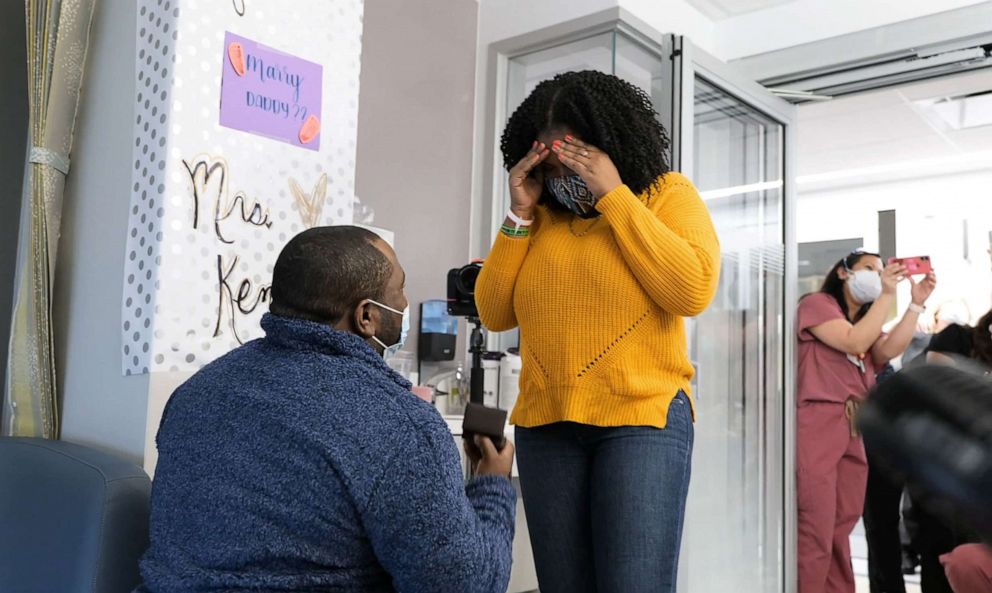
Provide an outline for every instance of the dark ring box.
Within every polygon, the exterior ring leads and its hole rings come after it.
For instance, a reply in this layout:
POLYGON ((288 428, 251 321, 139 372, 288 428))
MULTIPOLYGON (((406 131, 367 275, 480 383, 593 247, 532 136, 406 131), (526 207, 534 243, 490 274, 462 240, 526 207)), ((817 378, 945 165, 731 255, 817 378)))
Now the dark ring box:
POLYGON ((491 408, 475 403, 470 403, 466 405, 462 429, 464 438, 470 438, 474 435, 488 436, 493 442, 498 450, 502 450, 506 443, 504 432, 507 415, 507 411, 496 408, 491 408))

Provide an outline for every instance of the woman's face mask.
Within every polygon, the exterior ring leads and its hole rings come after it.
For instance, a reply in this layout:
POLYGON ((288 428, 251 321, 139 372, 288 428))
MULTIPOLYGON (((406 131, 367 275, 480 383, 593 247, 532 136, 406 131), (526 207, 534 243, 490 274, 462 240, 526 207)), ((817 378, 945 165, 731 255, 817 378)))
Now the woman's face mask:
POLYGON ((852 296, 856 302, 862 305, 871 303, 878 299, 882 292, 882 286, 881 277, 879 273, 875 271, 866 269, 850 272, 847 279, 847 284, 852 296))
POLYGON ((553 195, 556 200, 576 215, 582 218, 593 218, 599 215, 595 208, 596 199, 591 191, 579 175, 568 175, 561 177, 553 177, 545 180, 545 185, 548 191, 553 195))

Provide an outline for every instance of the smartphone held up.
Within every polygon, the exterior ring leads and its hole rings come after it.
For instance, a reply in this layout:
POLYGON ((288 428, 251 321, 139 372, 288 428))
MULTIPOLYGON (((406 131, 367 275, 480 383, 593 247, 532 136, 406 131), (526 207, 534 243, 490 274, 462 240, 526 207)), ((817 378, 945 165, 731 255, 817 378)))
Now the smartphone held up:
POLYGON ((893 257, 888 260, 889 265, 897 264, 905 266, 909 275, 912 276, 926 275, 932 273, 933 269, 930 256, 917 256, 915 257, 899 258, 893 257))

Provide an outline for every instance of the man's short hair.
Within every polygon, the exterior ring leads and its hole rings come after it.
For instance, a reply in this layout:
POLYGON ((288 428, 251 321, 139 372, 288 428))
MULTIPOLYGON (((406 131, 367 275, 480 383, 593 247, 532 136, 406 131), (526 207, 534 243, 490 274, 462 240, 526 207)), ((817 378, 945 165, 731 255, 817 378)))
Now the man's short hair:
POLYGON ((365 299, 382 300, 386 285, 393 271, 391 263, 374 243, 382 240, 379 236, 365 229, 353 226, 330 226, 311 228, 293 237, 282 250, 274 266, 271 290, 270 312, 280 316, 298 318, 335 325, 359 302, 365 299))

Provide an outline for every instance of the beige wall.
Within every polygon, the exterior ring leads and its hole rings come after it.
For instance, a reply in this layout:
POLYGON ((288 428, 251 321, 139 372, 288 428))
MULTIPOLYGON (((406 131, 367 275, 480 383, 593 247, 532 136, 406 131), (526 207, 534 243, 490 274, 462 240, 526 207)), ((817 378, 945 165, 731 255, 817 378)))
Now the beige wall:
MULTIPOLYGON (((479 4, 474 0, 408 0, 401 2, 366 0, 365 7, 357 152, 356 193, 362 201, 375 209, 375 225, 394 231, 398 255, 407 272, 407 292, 413 315, 413 329, 419 326, 419 303, 430 298, 446 298, 446 270, 468 263, 472 164, 476 50, 479 4)), ((405 349, 415 351, 415 344, 410 343, 405 349)), ((415 330, 409 342, 415 342, 415 330)))
POLYGON ((72 170, 67 180, 53 301, 59 391, 63 399, 62 439, 108 450, 140 464, 143 456, 148 375, 122 377, 121 352, 121 317, 123 276, 131 185, 135 83, 136 6, 134 2, 98 2, 94 15, 72 155, 72 170))

